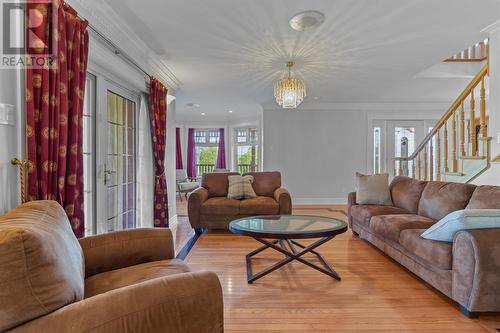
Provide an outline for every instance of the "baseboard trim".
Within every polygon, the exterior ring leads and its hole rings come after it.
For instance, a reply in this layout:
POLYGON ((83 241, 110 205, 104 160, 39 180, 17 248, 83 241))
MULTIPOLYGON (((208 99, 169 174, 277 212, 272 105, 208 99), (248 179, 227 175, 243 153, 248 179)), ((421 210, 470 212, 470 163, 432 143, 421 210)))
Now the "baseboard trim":
POLYGON ((345 197, 343 198, 292 198, 292 201, 294 205, 343 205, 347 204, 347 198, 345 197))

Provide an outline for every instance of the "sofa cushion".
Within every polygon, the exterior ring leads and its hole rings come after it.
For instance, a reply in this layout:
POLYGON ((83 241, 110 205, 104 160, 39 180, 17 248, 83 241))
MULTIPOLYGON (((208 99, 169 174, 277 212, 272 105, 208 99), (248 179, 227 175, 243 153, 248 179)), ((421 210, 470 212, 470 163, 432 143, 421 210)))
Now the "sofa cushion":
POLYGON ((374 216, 381 215, 404 214, 410 213, 404 209, 392 206, 367 205, 353 205, 350 209, 350 213, 354 223, 359 224, 369 229, 370 223, 370 219, 374 216))
POLYGON ((67 305, 83 299, 84 293, 84 263, 82 249, 72 230, 65 211, 56 201, 33 201, 18 207, 0 218, 0 331, 2 332, 22 323, 47 314, 67 305))
POLYGON ((466 208, 467 209, 500 209, 500 186, 478 186, 475 190, 466 208))
POLYGON ((257 196, 261 196, 274 197, 274 193, 277 189, 281 187, 281 173, 276 171, 272 172, 258 172, 246 173, 243 175, 250 175, 254 177, 253 188, 257 196))
POLYGON ((371 219, 370 226, 371 230, 377 235, 395 242, 399 242, 400 234, 403 230, 410 229, 426 229, 432 226, 435 222, 431 219, 417 215, 411 214, 404 214, 400 215, 383 215, 375 216, 371 219))
POLYGON ((257 197, 249 199, 242 200, 240 204, 240 215, 274 215, 279 214, 279 206, 276 200, 273 198, 262 196, 257 197))
POLYGON ((201 209, 201 215, 212 215, 216 216, 233 215, 239 215, 240 204, 240 200, 231 199, 224 197, 214 197, 207 200, 202 204, 201 209))
POLYGON ((392 199, 394 206, 402 208, 407 210, 412 214, 417 214, 418 210, 419 201, 427 183, 426 181, 417 180, 409 177, 398 176, 394 178, 392 182, 390 187, 392 199))
POLYGON ((389 189, 388 174, 364 175, 356 172, 356 200, 358 204, 365 205, 382 205, 393 206, 391 195, 389 189))
POLYGON ((189 267, 181 260, 174 259, 172 260, 167 260, 145 263, 120 269, 110 271, 98 274, 88 278, 85 281, 85 298, 87 298, 113 290, 124 287, 129 286, 157 278, 182 273, 190 272, 189 267))
POLYGON ((208 173, 203 175, 202 180, 202 187, 208 190, 208 198, 217 197, 227 197, 229 184, 228 180, 228 176, 234 175, 238 175, 238 173, 208 173))
POLYGON ((401 231, 399 243, 409 252, 421 258, 442 270, 452 270, 452 258, 453 246, 447 243, 423 239, 420 235, 426 230, 424 229, 409 229, 401 231))
POLYGON ((418 210, 418 215, 424 216, 433 219, 437 221, 440 220, 451 212, 464 209, 467 205, 476 187, 476 185, 444 182, 429 182, 426 186, 421 197, 418 210))

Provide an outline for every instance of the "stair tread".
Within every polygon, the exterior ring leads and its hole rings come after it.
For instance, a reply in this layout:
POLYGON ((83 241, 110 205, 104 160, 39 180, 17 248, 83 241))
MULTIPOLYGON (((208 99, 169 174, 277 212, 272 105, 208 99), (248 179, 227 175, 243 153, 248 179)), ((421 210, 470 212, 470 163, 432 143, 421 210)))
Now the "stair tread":
POLYGON ((464 173, 456 172, 442 172, 443 175, 456 176, 462 176, 466 175, 464 173))
POLYGON ((458 158, 465 160, 482 160, 486 159, 486 156, 461 156, 458 158))

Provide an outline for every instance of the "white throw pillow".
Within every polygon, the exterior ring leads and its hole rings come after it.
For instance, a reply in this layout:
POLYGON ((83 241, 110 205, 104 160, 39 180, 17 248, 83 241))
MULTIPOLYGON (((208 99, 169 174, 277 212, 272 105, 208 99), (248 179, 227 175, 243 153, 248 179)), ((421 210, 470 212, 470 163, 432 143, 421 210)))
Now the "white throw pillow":
POLYGON ((383 205, 392 206, 393 204, 389 187, 389 180, 388 182, 389 175, 387 174, 364 175, 356 172, 356 203, 362 205, 383 205))
POLYGON ((421 235, 424 239, 448 242, 453 242, 455 234, 459 231, 463 230, 495 228, 500 228, 500 209, 468 209, 464 210, 461 210, 450 213, 423 233, 421 235))

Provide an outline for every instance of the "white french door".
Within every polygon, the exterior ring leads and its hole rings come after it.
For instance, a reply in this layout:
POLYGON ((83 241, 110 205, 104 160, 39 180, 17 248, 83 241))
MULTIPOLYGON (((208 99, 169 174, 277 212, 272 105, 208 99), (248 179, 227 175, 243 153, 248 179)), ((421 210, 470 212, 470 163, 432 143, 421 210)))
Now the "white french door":
POLYGON ((137 187, 137 147, 138 135, 137 130, 138 120, 139 96, 103 78, 98 78, 97 89, 97 106, 98 114, 96 127, 97 131, 96 154, 96 203, 97 213, 96 230, 97 234, 126 229, 135 228, 137 219, 136 195, 137 187))

